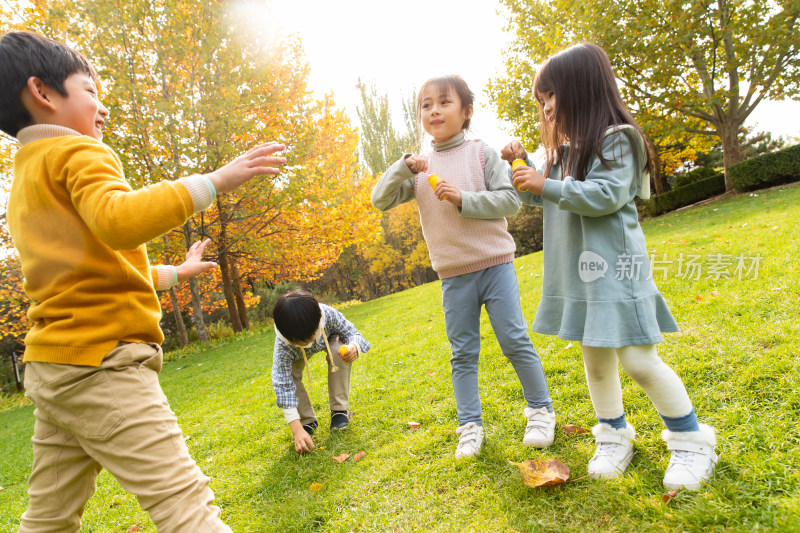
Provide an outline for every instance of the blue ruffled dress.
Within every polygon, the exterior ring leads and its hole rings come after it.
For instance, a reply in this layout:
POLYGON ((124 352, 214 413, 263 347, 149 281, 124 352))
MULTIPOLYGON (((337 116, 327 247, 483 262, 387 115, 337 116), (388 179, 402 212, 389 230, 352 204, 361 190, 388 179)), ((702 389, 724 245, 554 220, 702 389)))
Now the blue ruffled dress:
MULTIPOLYGON (((662 332, 677 332, 678 325, 653 280, 645 241, 634 200, 634 196, 649 197, 649 176, 641 170, 644 154, 644 143, 632 127, 618 126, 607 129, 601 152, 611 168, 607 170, 596 157, 590 161, 586 178, 583 183, 563 174, 559 162, 553 164, 541 196, 518 191, 523 203, 542 206, 544 211, 543 250, 543 283, 542 296, 532 328, 535 332, 554 335, 566 340, 579 341, 588 346, 617 348, 622 346, 655 344, 662 341, 662 332)), ((540 159, 527 163, 543 173, 544 161, 540 159)))

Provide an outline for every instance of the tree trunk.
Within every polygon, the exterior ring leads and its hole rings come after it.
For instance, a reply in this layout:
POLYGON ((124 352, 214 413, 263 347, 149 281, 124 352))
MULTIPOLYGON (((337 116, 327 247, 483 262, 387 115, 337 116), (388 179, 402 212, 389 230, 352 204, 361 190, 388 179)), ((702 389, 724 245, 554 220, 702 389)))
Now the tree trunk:
POLYGON ((199 285, 195 277, 192 277, 189 281, 190 290, 192 302, 192 318, 197 334, 197 338, 199 342, 207 342, 208 340, 201 300, 199 289, 199 285))
POLYGON ((236 332, 241 332, 243 328, 237 308, 234 294, 232 288, 230 268, 227 251, 221 251, 218 257, 222 280, 223 293, 227 304, 232 329, 236 332))
POLYGON ((179 301, 176 288, 173 286, 168 290, 173 309, 173 312, 176 323, 178 341, 181 347, 184 347, 188 345, 188 337, 180 308, 179 301))
POLYGON ((233 290, 237 307, 238 313, 243 329, 250 329, 249 319, 245 302, 244 300, 240 274, 236 263, 235 258, 231 258, 230 267, 233 290))
POLYGON ((652 177, 655 189, 657 195, 667 192, 667 187, 666 178, 662 170, 658 147, 654 146, 653 153, 653 160, 651 165, 652 171, 652 177))
MULTIPOLYGON (((199 287, 196 277, 191 277, 189 281, 192 305, 192 320, 196 330, 198 342, 208 342, 208 337, 206 330, 202 305, 202 301, 200 296, 199 287)), ((182 228, 185 238, 187 251, 193 243, 193 233, 191 219, 187 221, 182 228)))
POLYGON ((734 122, 724 122, 718 126, 717 129, 721 142, 723 153, 723 161, 726 191, 727 192, 734 190, 729 173, 729 168, 733 165, 741 160, 741 155, 738 137, 739 125, 734 122))

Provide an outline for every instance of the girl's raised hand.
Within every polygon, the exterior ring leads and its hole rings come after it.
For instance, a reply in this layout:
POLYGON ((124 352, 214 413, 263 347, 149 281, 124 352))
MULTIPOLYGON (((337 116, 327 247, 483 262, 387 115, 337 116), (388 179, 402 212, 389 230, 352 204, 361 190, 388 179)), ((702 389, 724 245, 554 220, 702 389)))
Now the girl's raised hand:
POLYGON ((518 167, 513 171, 512 178, 512 182, 514 187, 523 192, 529 192, 536 195, 541 195, 545 182, 545 177, 538 172, 535 168, 522 165, 518 167))
POLYGON ((510 163, 517 159, 525 160, 527 157, 527 153, 526 151, 519 141, 512 141, 502 148, 500 154, 502 159, 510 163))
POLYGON ((271 174, 277 175, 281 170, 272 165, 283 165, 287 160, 283 157, 272 157, 275 153, 285 150, 285 145, 274 142, 268 142, 256 146, 224 166, 212 172, 206 176, 212 183, 217 193, 227 192, 232 190, 258 175, 271 174))
POLYGON ((425 172, 427 169, 427 161, 424 157, 417 155, 411 155, 404 160, 406 164, 412 173, 416 174, 420 172, 425 172))

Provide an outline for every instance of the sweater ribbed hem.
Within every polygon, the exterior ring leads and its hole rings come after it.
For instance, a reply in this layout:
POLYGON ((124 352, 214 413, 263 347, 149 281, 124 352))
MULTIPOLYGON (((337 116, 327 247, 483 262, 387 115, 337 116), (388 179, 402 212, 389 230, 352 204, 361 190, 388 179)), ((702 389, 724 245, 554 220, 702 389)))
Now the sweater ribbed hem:
POLYGON ((502 264, 508 263, 514 261, 514 253, 512 253, 492 258, 486 259, 482 261, 437 272, 440 279, 445 279, 471 273, 502 264))
POLYGON ((41 362, 82 366, 99 367, 105 356, 112 351, 119 341, 117 340, 110 340, 102 343, 90 346, 65 346, 43 345, 32 345, 26 346, 23 360, 25 363, 32 362, 41 362))

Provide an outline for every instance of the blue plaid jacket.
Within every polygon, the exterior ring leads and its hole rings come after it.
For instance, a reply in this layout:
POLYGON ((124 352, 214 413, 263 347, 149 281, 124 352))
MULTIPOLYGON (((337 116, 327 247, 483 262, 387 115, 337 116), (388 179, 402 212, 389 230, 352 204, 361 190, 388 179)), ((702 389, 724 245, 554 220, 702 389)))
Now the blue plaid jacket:
MULTIPOLYGON (((282 409, 296 409, 299 403, 296 396, 296 388, 291 376, 292 366, 294 362, 303 358, 302 352, 300 348, 288 344, 279 338, 275 338, 272 372, 272 379, 274 391, 276 395, 276 404, 282 409)), ((354 325, 345 318, 343 314, 331 307, 324 304, 319 305, 325 316, 325 331, 329 338, 334 335, 338 335, 340 340, 344 344, 356 343, 360 353, 368 352, 372 345, 358 332, 354 325)), ((326 352, 325 340, 320 336, 310 347, 306 348, 307 357, 319 352, 326 352)))

